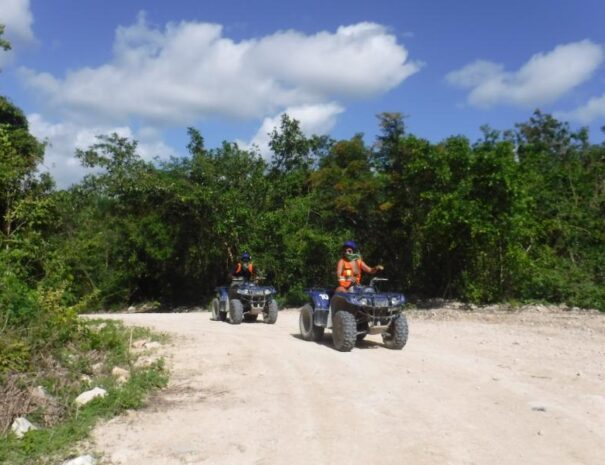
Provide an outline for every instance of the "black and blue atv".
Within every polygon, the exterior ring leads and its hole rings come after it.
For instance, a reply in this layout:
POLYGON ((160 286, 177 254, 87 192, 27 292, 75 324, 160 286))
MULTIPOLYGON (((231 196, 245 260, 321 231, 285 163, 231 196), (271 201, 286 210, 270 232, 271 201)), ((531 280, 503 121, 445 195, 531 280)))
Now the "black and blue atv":
POLYGON ((276 322, 278 315, 278 305, 275 299, 276 291, 272 286, 262 286, 253 282, 245 281, 241 278, 234 278, 230 286, 224 286, 216 288, 216 297, 212 300, 211 307, 213 320, 224 321, 228 318, 231 324, 239 324, 243 321, 248 322, 255 322, 262 313, 264 323, 273 324, 276 322))
POLYGON ((381 334, 385 346, 390 349, 401 350, 406 344, 408 337, 408 324, 403 309, 405 302, 405 297, 402 293, 379 292, 376 283, 387 279, 374 277, 368 286, 356 285, 346 292, 337 292, 314 288, 306 291, 312 301, 301 308, 299 320, 300 331, 303 339, 317 342, 322 340, 325 328, 331 329, 334 346, 338 351, 348 352, 352 350, 356 343, 361 341, 369 334, 381 334))

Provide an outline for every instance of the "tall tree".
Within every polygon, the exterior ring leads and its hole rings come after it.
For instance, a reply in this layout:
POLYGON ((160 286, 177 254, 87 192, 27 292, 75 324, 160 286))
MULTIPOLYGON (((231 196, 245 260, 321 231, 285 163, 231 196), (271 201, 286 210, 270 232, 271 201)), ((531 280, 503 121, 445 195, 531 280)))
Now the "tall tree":
POLYGON ((10 42, 5 39, 1 38, 4 34, 5 30, 5 25, 1 24, 0 25, 0 49, 7 51, 11 49, 11 45, 10 42))
POLYGON ((19 206, 28 199, 29 194, 37 192, 41 185, 47 186, 49 180, 45 177, 41 178, 37 177, 37 166, 43 160, 44 146, 36 140, 34 136, 30 134, 27 119, 21 110, 10 102, 6 97, 0 96, 0 227, 5 247, 8 247, 18 223, 23 224, 19 219, 25 221, 23 209, 19 206))
POLYGON ((384 171, 389 170, 393 164, 397 149, 401 140, 405 134, 404 116, 398 112, 384 112, 377 115, 379 122, 379 126, 381 131, 377 138, 373 156, 376 167, 384 171))

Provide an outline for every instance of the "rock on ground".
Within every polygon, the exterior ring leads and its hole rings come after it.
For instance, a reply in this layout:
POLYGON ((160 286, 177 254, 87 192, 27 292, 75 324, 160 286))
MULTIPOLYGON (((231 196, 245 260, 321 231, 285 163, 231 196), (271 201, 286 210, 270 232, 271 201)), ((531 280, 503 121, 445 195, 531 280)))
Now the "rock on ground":
POLYGON ((82 393, 75 399, 75 403, 81 406, 86 404, 96 398, 101 397, 105 397, 107 393, 106 389, 96 387, 88 391, 82 393))
POLYGON ((14 420, 12 424, 11 429, 18 438, 23 438, 28 431, 35 430, 38 428, 35 426, 24 417, 19 417, 14 420))
POLYGON ((95 465, 96 461, 91 455, 85 455, 72 459, 68 460, 64 462, 63 461, 63 465, 95 465))

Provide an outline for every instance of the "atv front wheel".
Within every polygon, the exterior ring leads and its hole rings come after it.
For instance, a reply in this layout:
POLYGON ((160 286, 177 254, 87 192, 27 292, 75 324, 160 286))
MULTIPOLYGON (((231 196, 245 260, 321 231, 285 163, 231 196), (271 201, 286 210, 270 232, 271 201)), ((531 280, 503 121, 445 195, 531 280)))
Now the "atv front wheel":
POLYGON ((324 327, 315 325, 313 321, 313 310, 310 304, 305 304, 302 308, 300 312, 299 319, 299 325, 302 338, 307 341, 313 341, 318 342, 322 339, 324 332, 324 327))
POLYGON ((383 342, 388 349, 401 350, 406 344, 408 337, 408 325, 406 315, 402 313, 395 317, 392 321, 388 328, 388 332, 382 334, 383 342))
POLYGON ((276 301, 275 300, 271 300, 267 306, 267 310, 264 314, 264 322, 268 324, 273 324, 276 322, 278 315, 278 306, 276 301))
POLYGON ((243 318, 243 305, 241 301, 237 299, 231 299, 229 309, 229 316, 231 324, 236 324, 234 325, 241 324, 243 318))
POLYGON ((367 322, 363 323, 358 326, 357 331, 356 340, 358 343, 363 341, 367 335, 369 330, 369 326, 367 322))
POLYGON ((338 351, 347 352, 352 350, 356 342, 357 327, 355 317, 347 311, 341 310, 336 313, 333 318, 333 323, 332 334, 334 346, 338 351))
POLYGON ((215 321, 225 321, 226 319, 226 313, 220 311, 220 302, 218 298, 214 298, 211 303, 211 319, 215 321))

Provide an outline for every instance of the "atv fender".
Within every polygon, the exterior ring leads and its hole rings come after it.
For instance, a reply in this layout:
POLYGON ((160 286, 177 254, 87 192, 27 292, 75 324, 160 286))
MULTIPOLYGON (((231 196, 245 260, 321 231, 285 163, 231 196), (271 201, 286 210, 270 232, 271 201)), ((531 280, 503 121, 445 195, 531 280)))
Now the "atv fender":
POLYGON ((315 325, 322 327, 327 327, 328 323, 328 319, 330 298, 330 293, 324 289, 310 289, 306 291, 312 301, 313 313, 313 320, 315 325))

